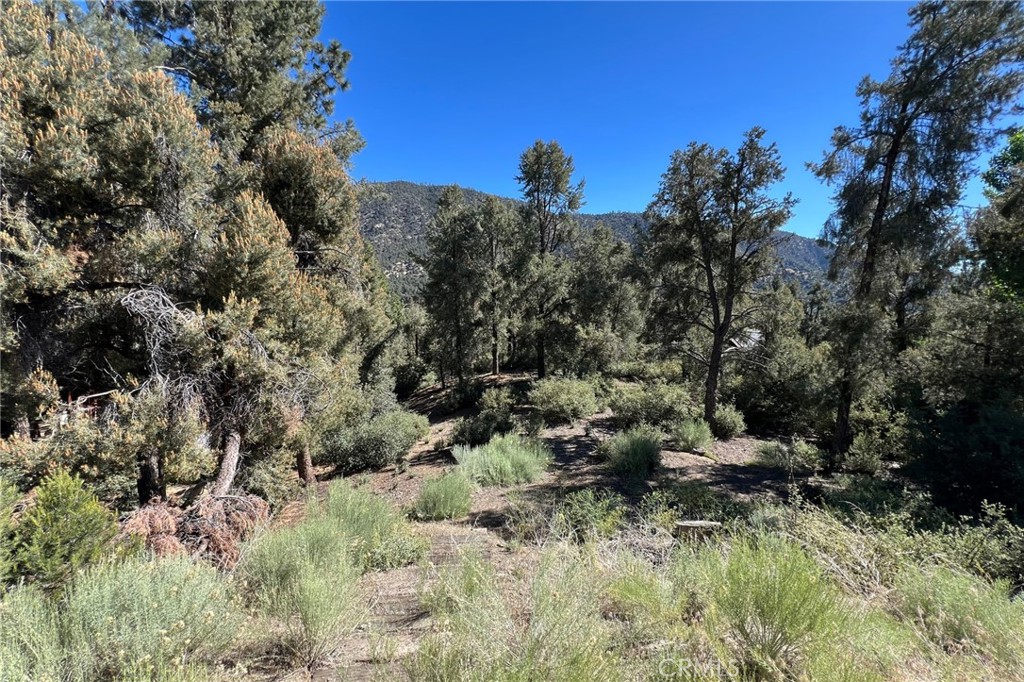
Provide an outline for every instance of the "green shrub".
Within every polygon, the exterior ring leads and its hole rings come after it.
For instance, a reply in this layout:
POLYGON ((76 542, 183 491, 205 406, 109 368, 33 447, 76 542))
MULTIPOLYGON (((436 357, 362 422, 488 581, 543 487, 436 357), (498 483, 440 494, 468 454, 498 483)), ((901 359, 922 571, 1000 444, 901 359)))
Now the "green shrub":
POLYGON ((592 577, 595 567, 576 557, 547 553, 542 558, 538 573, 524 588, 530 599, 522 617, 512 613, 505 603, 493 570, 473 556, 465 558, 460 566, 441 575, 438 584, 425 601, 446 629, 426 637, 417 651, 406 662, 405 671, 411 680, 551 680, 558 681, 615 680, 623 678, 613 652, 613 629, 603 619, 600 610, 599 589, 592 577))
POLYGON ((258 460, 243 469, 238 480, 239 487, 246 492, 265 499, 273 509, 278 509, 296 497, 301 487, 300 482, 295 470, 295 453, 287 449, 281 449, 258 460))
POLYGON ((6 583, 9 577, 13 575, 15 569, 14 532, 15 525, 13 519, 15 507, 20 498, 20 493, 13 484, 0 477, 0 586, 6 583))
POLYGON ((735 542, 723 559, 714 549, 705 553, 705 582, 715 608, 714 612, 728 632, 728 639, 737 645, 736 655, 761 676, 772 677, 798 672, 796 667, 809 650, 829 644, 843 625, 844 606, 839 593, 828 581, 813 560, 795 543, 764 535, 757 540, 741 539, 735 542))
POLYGON ((72 574, 99 559, 118 531, 115 514, 103 507, 94 495, 86 491, 81 480, 62 470, 43 480, 36 490, 35 500, 21 518, 15 533, 15 561, 18 572, 50 590, 64 583, 72 574))
POLYGON ((802 439, 798 439, 792 444, 791 449, 792 457, 799 471, 815 472, 819 470, 824 466, 826 458, 826 453, 816 446, 802 439))
POLYGON ((24 586, 15 589, 0 600, 0 680, 48 682, 60 682, 65 679, 64 651, 61 645, 58 617, 46 595, 34 586, 24 586))
POLYGON ((711 429, 708 423, 699 417, 692 419, 685 419, 677 423, 672 427, 670 432, 678 447, 686 452, 703 451, 710 447, 713 439, 711 429))
POLYGON ((582 542, 592 539, 609 537, 621 528, 626 519, 626 505, 623 497, 615 493, 603 490, 595 491, 589 488, 569 493, 556 508, 552 516, 555 533, 571 541, 582 542))
POLYGON ((421 520, 434 520, 458 518, 464 516, 469 512, 471 504, 472 484, 461 472, 452 472, 425 482, 412 513, 421 520))
POLYGON ((792 474, 806 474, 815 472, 821 468, 824 456, 818 448, 799 439, 790 446, 777 441, 773 441, 759 444, 757 451, 757 463, 769 467, 782 469, 792 474))
POLYGON ((600 444, 597 454, 602 457, 615 474, 629 478, 643 478, 655 471, 660 464, 662 434, 654 427, 642 425, 616 435, 600 444))
POLYGON ((335 652, 342 636, 353 629, 363 617, 355 587, 359 572, 350 559, 350 538, 335 519, 315 517, 307 519, 297 526, 275 530, 258 539, 250 548, 240 569, 252 586, 256 603, 263 612, 279 620, 284 626, 282 644, 296 662, 308 667, 321 663, 335 652))
POLYGON ((538 478, 546 469, 551 459, 549 451, 539 442, 527 440, 515 435, 496 436, 486 445, 470 448, 458 445, 454 450, 454 457, 458 461, 460 471, 469 479, 483 486, 506 486, 532 482, 538 478))
POLYGON ((727 440, 732 438, 742 433, 746 427, 743 415, 732 405, 725 404, 719 405, 715 413, 715 418, 712 427, 715 435, 720 439, 727 440))
POLYGON ((39 439, 9 438, 0 440, 0 469, 23 490, 38 486, 56 465, 81 479, 85 487, 105 505, 120 510, 132 509, 137 503, 138 458, 142 449, 159 457, 163 461, 167 483, 194 482, 215 469, 217 459, 213 450, 200 444, 205 428, 196 413, 174 409, 160 390, 146 389, 135 393, 117 391, 108 397, 111 417, 95 418, 84 413, 72 414, 65 422, 49 424, 53 435, 39 439))
POLYGON ((593 578, 598 567, 574 553, 552 552, 541 557, 540 567, 530 586, 529 621, 519 641, 495 679, 550 680, 611 680, 622 679, 615 653, 614 631, 601 615, 600 584, 593 578))
POLYGON ((549 423, 571 422, 598 412, 599 407, 593 385, 586 381, 562 378, 548 378, 537 381, 529 394, 529 401, 549 423))
POLYGON ((313 515, 322 515, 335 523, 337 531, 345 535, 352 563, 362 571, 375 570, 385 570, 410 564, 422 557, 426 549, 422 539, 416 536, 410 524, 391 504, 367 491, 351 487, 347 481, 336 481, 329 487, 324 504, 312 511, 313 515))
POLYGON ((1024 662, 1024 603, 1019 598, 1011 599, 1009 584, 1001 581, 991 584, 980 578, 941 567, 911 568, 901 571, 895 585, 894 606, 898 614, 911 621, 928 640, 946 651, 967 651, 975 655, 995 660, 1008 670, 1020 670, 1024 662))
POLYGON ((689 391, 683 386, 658 382, 658 383, 622 386, 616 390, 611 400, 611 406, 616 424, 623 429, 642 424, 649 424, 667 428, 693 416, 694 408, 689 391))
POLYGON ((418 358, 411 358, 407 362, 397 365, 394 370, 395 386, 395 392, 398 398, 405 399, 417 390, 424 383, 429 371, 427 364, 418 358))
POLYGON ((667 572, 630 552, 623 552, 615 556, 605 587, 605 597, 608 601, 607 612, 627 623, 631 634, 642 642, 654 642, 671 633, 671 629, 680 623, 693 617, 696 607, 691 585, 678 583, 671 580, 667 572))
POLYGON ((458 410, 472 407, 476 405, 482 396, 484 389, 483 384, 478 380, 466 380, 453 386, 445 396, 441 407, 447 412, 453 412, 458 410))
POLYGON ((516 422, 512 414, 514 402, 511 390, 506 387, 501 388, 493 388, 486 390, 479 401, 481 410, 477 415, 467 418, 461 418, 456 421, 450 441, 454 445, 481 445, 490 441, 494 436, 510 432, 515 428, 516 422))
POLYGON ((882 457, 883 447, 879 435, 869 432, 856 434, 849 449, 842 457, 841 465, 844 470, 853 473, 876 475, 883 467, 882 457))
POLYGON ((131 559, 123 562, 100 564, 80 575, 68 591, 64 612, 71 676, 74 680, 179 679, 184 671, 215 661, 233 642, 242 622, 224 581, 214 568, 180 557, 165 559, 131 559))
POLYGON ((712 488, 706 482, 685 480, 672 484, 660 491, 664 496, 669 507, 675 510, 681 519, 694 520, 710 520, 722 522, 745 517, 750 511, 750 505, 735 499, 729 493, 712 488))
POLYGON ((851 411, 850 423, 855 443, 859 438, 865 453, 871 453, 871 457, 877 457, 882 461, 906 462, 908 458, 908 443, 910 439, 909 418, 905 412, 895 408, 883 394, 876 394, 856 401, 851 411))
POLYGON ((396 410, 376 417, 352 429, 344 429, 333 431, 326 436, 321 448, 328 460, 347 473, 368 469, 377 469, 397 463, 416 442, 426 437, 429 432, 429 422, 424 416, 401 410, 396 410))
POLYGON ((494 412, 503 415, 510 414, 515 404, 515 399, 512 391, 509 387, 505 386, 504 387, 490 388, 484 391, 479 401, 479 406, 482 412, 494 412))

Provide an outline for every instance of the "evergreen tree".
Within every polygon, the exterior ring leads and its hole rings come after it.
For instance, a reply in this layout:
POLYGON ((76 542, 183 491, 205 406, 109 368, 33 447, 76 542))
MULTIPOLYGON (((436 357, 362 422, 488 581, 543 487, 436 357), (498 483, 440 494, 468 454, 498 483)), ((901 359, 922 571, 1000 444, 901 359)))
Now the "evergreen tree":
POLYGON ((573 185, 572 179, 575 169, 572 157, 567 155, 556 141, 546 143, 539 139, 521 155, 517 180, 521 187, 524 201, 523 216, 528 231, 532 233, 532 256, 528 268, 528 285, 525 292, 526 307, 535 339, 538 376, 542 378, 547 374, 546 347, 548 338, 556 324, 558 315, 563 312, 570 273, 564 247, 569 246, 575 235, 574 213, 583 205, 583 181, 573 185))
POLYGON ((483 276, 477 264, 481 254, 482 229, 474 211, 465 205, 461 189, 453 185, 445 188, 439 200, 427 234, 428 251, 422 262, 427 278, 424 288, 424 306, 432 321, 436 360, 443 380, 453 373, 461 385, 472 372, 481 321, 480 302, 483 291, 483 276))
POLYGON ((675 152, 647 214, 651 223, 648 246, 655 287, 652 313, 666 343, 690 356, 705 369, 704 418, 710 423, 715 418, 723 360, 732 340, 734 349, 747 345, 742 337, 758 307, 755 286, 766 274, 774 256, 774 237, 778 228, 788 220, 794 200, 788 195, 781 200, 770 197, 768 191, 783 178, 784 171, 775 145, 763 146, 764 130, 756 128, 749 131, 735 154, 703 144, 691 143, 686 150, 675 152), (703 348, 679 342, 691 329, 703 330, 709 340, 703 348))
MULTIPOLYGON (((351 56, 336 40, 325 44, 317 39, 325 8, 312 0, 276 0, 254 3, 207 0, 137 0, 117 6, 141 35, 145 36, 158 51, 166 53, 165 66, 182 82, 196 109, 198 120, 225 152, 251 161, 268 130, 281 128, 323 132, 334 109, 334 93, 349 86, 344 74, 351 56)), ((330 129, 337 148, 345 158, 361 144, 350 123, 330 129)))
MULTIPOLYGON (((291 452, 303 478, 310 481, 309 451, 320 434, 366 415, 357 370, 387 338, 394 311, 379 267, 357 231, 355 192, 345 170, 348 151, 337 130, 323 127, 333 85, 345 60, 315 41, 323 8, 308 4, 165 3, 122 6, 139 27, 153 27, 138 11, 167 19, 165 39, 187 47, 191 59, 150 68, 175 50, 144 31, 140 42, 108 2, 87 14, 71 3, 61 9, 17 1, 6 3, 0 19, 0 80, 7 98, 0 110, 0 201, 4 307, 3 404, 4 430, 41 442, 55 434, 56 412, 73 412, 89 396, 113 396, 126 429, 134 412, 152 414, 158 402, 167 423, 202 423, 208 441, 222 451, 214 493, 229 489, 238 471, 291 452), (52 383, 55 395, 72 396, 71 408, 32 398, 52 383), (187 70, 197 81, 170 78, 187 70), (250 54, 255 62, 235 61, 238 54, 250 54)), ((138 449, 139 501, 162 496, 177 440, 164 439, 168 445, 138 449)), ((210 474, 209 468, 192 466, 193 473, 210 474)), ((73 469, 87 464, 70 460, 63 463, 73 469)))
POLYGON ((986 127, 1014 105, 1024 83, 1024 72, 1019 67, 1024 54, 1024 16, 1018 3, 924 2, 910 11, 913 33, 894 59, 890 76, 881 83, 866 77, 856 90, 862 105, 860 126, 835 130, 832 149, 815 169, 819 176, 836 187, 836 209, 825 228, 824 237, 836 246, 830 274, 841 283, 850 302, 835 331, 840 371, 834 449, 845 453, 854 439, 849 416, 854 403, 870 383, 873 372, 882 371, 893 354, 908 345, 906 333, 898 328, 908 320, 907 312, 940 283, 950 257, 951 212, 960 200, 970 163, 986 141, 986 127))
POLYGON ((604 371, 611 365, 634 356, 643 323, 638 291, 633 272, 634 260, 631 247, 616 237, 610 228, 599 222, 592 231, 583 235, 574 253, 573 273, 570 289, 572 331, 563 346, 563 354, 574 363, 577 371, 582 374, 604 371))
POLYGON ((480 307, 482 319, 490 334, 490 365, 492 374, 496 375, 500 372, 502 336, 507 335, 517 313, 516 304, 521 286, 519 272, 525 264, 523 244, 523 230, 520 216, 509 204, 493 196, 488 196, 476 210, 479 225, 482 251, 480 262, 480 275, 483 285, 480 307))

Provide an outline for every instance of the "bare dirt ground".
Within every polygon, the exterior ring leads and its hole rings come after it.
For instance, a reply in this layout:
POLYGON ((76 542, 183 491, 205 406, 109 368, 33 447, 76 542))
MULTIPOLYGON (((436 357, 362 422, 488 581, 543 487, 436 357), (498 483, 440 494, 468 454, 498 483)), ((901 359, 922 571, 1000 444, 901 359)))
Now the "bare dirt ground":
MULTIPOLYGON (((496 567, 498 576, 508 578, 509 589, 514 589, 511 575, 521 575, 540 558, 538 547, 507 542, 503 533, 514 499, 554 499, 572 491, 590 487, 615 490, 634 500, 642 493, 674 481, 697 480, 741 498, 779 495, 787 481, 781 472, 752 465, 759 439, 743 436, 724 442, 716 442, 708 455, 663 450, 661 471, 641 488, 624 489, 619 481, 608 475, 594 454, 600 442, 614 434, 610 410, 572 424, 548 427, 539 435, 554 454, 551 468, 536 483, 512 488, 479 488, 474 492, 471 510, 465 519, 416 523, 417 529, 431 543, 427 556, 419 565, 364 575, 360 587, 369 605, 370 623, 346 641, 335 665, 309 673, 299 670, 277 680, 404 680, 401 659, 413 653, 434 625, 421 604, 423 592, 445 567, 456 564, 464 552, 475 552, 496 567)), ((443 415, 443 392, 437 386, 413 395, 407 406, 430 416, 430 435, 412 449, 402 464, 352 478, 357 485, 365 486, 402 510, 412 505, 426 481, 439 476, 456 464, 446 443, 456 418, 472 414, 469 410, 443 415)), ((277 523, 292 523, 304 514, 304 503, 298 500, 281 511, 277 523)), ((508 375, 487 379, 490 385, 524 382, 526 375, 508 375)))

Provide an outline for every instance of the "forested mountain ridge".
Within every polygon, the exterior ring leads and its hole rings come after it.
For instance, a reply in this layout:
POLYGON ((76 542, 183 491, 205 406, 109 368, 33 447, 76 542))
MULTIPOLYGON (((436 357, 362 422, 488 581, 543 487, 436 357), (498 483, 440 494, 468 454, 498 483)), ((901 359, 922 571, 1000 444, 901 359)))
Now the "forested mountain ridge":
MULTIPOLYGON (((443 186, 400 181, 368 182, 363 184, 360 201, 360 232, 374 247, 391 286, 403 296, 417 288, 423 277, 423 270, 415 261, 415 257, 422 255, 426 247, 426 228, 436 208, 443 186)), ((778 239, 779 272, 785 279, 794 279, 806 286, 825 275, 830 251, 815 240, 780 230, 778 239)), ((646 227, 642 213, 621 211, 597 214, 581 213, 578 221, 584 229, 591 229, 599 222, 604 224, 623 240, 633 241, 636 226, 646 227)), ((488 194, 472 189, 463 189, 466 202, 470 204, 481 202, 488 194)))

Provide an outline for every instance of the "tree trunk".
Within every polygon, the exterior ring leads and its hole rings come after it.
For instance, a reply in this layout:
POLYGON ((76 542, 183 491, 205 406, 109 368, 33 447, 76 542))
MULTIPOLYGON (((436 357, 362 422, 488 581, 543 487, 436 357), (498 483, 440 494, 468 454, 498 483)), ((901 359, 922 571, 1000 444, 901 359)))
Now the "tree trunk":
POLYGON ((907 325, 907 310, 908 302, 902 297, 896 301, 894 312, 895 312, 894 352, 898 355, 909 348, 909 329, 907 325))
POLYGON ((708 374, 705 385, 704 410, 704 418, 709 425, 713 425, 717 408, 717 393, 721 369, 724 341, 719 335, 715 335, 711 352, 709 359, 708 374))
POLYGON ((306 487, 313 485, 317 482, 313 468, 310 449, 308 444, 304 444, 298 451, 296 461, 298 476, 306 487))
POLYGON ((240 458, 241 434, 236 430, 232 430, 227 434, 224 444, 224 449, 217 476, 210 493, 215 496, 221 496, 227 494, 233 483, 240 458))
POLYGON ((833 445, 833 452, 838 455, 845 454, 849 449, 853 441, 852 427, 850 421, 853 399, 853 385, 848 367, 843 369, 843 377, 840 382, 838 393, 838 406, 833 445))
POLYGON ((495 376, 499 374, 499 330, 496 322, 492 322, 491 329, 491 373, 495 376))
POLYGON ((538 378, 541 379, 545 378, 546 374, 545 349, 545 341, 543 332, 539 332, 537 338, 536 342, 537 360, 538 378))
POLYGON ((27 440, 31 439, 31 423, 27 415, 22 415, 17 418, 15 425, 15 430, 18 436, 27 440))
POLYGON ((137 488, 139 503, 141 507, 149 502, 166 499, 166 484, 164 476, 162 459, 158 451, 153 450, 143 454, 139 460, 139 472, 137 482, 137 488))
MULTIPOLYGON (((895 131, 885 157, 882 180, 872 218, 865 240, 866 246, 860 272, 859 282, 852 301, 854 305, 865 306, 870 303, 881 246, 880 242, 886 213, 889 206, 890 196, 896 166, 902 151, 902 144, 910 124, 907 122, 895 131)), ((850 418, 854 396, 853 385, 853 370, 850 359, 862 341, 862 335, 857 333, 847 341, 847 353, 844 362, 843 376, 840 382, 833 450, 835 454, 845 454, 849 449, 853 440, 850 418)), ((910 103, 902 102, 900 115, 905 117, 910 103)))
POLYGON ((465 381, 464 352, 464 346, 461 322, 456 325, 456 333, 455 337, 456 347, 456 366, 458 385, 463 385, 465 381))

